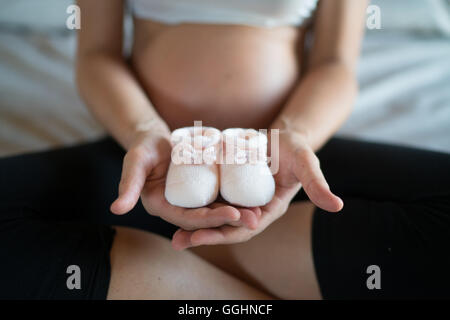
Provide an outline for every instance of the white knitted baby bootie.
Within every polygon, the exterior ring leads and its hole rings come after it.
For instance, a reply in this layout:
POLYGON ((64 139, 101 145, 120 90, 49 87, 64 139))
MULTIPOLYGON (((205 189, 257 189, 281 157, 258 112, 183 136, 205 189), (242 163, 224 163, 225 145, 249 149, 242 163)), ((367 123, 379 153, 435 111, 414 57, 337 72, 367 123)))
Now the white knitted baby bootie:
POLYGON ((193 208, 205 206, 211 203, 217 198, 219 186, 219 169, 216 160, 221 144, 221 132, 216 129, 208 127, 187 127, 174 130, 171 136, 172 150, 172 159, 167 174, 165 192, 165 197, 170 204, 181 207, 189 208, 193 208))
POLYGON ((233 204, 245 207, 251 207, 262 206, 270 202, 273 197, 275 189, 275 183, 273 177, 267 164, 267 138, 264 134, 252 129, 231 128, 233 129, 227 129, 222 132, 223 148, 222 163, 220 167, 220 193, 225 200, 233 204))

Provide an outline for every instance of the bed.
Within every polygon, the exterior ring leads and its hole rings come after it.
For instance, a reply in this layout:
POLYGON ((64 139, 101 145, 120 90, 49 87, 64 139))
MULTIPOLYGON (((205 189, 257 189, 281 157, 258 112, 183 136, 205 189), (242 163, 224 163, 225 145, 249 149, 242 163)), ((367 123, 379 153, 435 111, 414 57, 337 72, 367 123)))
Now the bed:
MULTIPOLYGON (((381 9, 382 29, 368 31, 365 38, 358 73, 360 93, 351 116, 337 134, 360 139, 407 145, 450 153, 450 0, 401 0, 395 1, 379 0, 371 2, 381 9), (408 6, 408 16, 404 14, 404 7, 408 6)), ((4 156, 70 145, 94 140, 106 133, 91 116, 78 96, 74 83, 74 57, 76 32, 65 28, 66 10, 71 0, 43 0, 37 1, 5 0, 0 15, 0 156, 4 156)))

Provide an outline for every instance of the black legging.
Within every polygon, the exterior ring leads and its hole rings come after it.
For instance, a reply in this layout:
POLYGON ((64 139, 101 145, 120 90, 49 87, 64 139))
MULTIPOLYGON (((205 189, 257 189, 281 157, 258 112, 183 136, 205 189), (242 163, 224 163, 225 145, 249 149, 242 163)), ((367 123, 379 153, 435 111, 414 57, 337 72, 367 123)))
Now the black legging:
MULTIPOLYGON (((323 172, 333 191, 344 199, 344 209, 338 214, 325 213, 316 209, 313 228, 313 251, 315 266, 322 293, 325 298, 415 298, 450 297, 450 154, 446 154, 384 144, 370 143, 341 139, 332 139, 318 154, 323 172), (370 275, 366 271, 372 264, 381 268, 381 290, 368 290, 366 280, 370 275)), ((305 199, 304 191, 295 200, 305 199)))
MULTIPOLYGON (((344 210, 338 214, 326 213, 316 209, 313 227, 313 252, 316 271, 323 296, 329 298, 450 297, 450 155, 408 148, 334 138, 318 152, 322 169, 333 191, 345 200, 344 210), (365 271, 372 264, 381 268, 381 289, 368 290, 366 281, 369 276, 365 271)), ((112 139, 106 138, 101 141, 79 146, 44 152, 0 159, 0 261, 10 261, 0 265, 0 274, 10 278, 1 281, 0 297, 23 297, 12 279, 16 279, 15 272, 21 272, 20 278, 27 269, 16 267, 25 261, 36 266, 47 265, 52 262, 39 260, 39 249, 32 255, 28 252, 15 253, 28 246, 30 229, 40 235, 38 222, 46 221, 45 232, 64 229, 64 233, 57 233, 41 247, 56 252, 65 248, 63 234, 86 233, 85 246, 78 247, 91 252, 79 260, 88 260, 97 254, 87 244, 98 243, 104 259, 97 263, 86 292, 76 297, 103 298, 109 282, 109 275, 98 281, 95 277, 99 270, 109 270, 108 252, 112 236, 103 230, 100 240, 89 240, 97 231, 88 230, 89 226, 108 225, 124 225, 142 229, 170 237, 177 227, 147 213, 140 204, 125 216, 116 216, 110 213, 109 206, 116 197, 124 152, 112 139), (57 251, 51 246, 55 239, 61 244, 57 251), (19 229, 17 225, 23 226, 25 220, 28 228, 19 229), (98 267, 107 264, 104 269, 98 267)), ((40 294, 29 293, 26 297, 71 297, 62 285, 51 296, 40 283, 40 294)), ((305 200, 306 196, 302 190, 294 200, 305 200)), ((29 276, 36 281, 52 275, 29 276)), ((32 240, 39 244, 40 239, 35 236, 32 240)), ((87 262, 86 268, 90 270, 93 266, 87 262)), ((19 289, 28 290, 26 283, 19 289)))

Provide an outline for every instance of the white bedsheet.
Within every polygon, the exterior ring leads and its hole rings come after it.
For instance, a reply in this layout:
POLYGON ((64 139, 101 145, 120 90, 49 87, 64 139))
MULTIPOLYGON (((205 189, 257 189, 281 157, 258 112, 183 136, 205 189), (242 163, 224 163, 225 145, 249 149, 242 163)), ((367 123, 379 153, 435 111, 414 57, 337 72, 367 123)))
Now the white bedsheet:
POLYGON ((45 149, 57 146, 68 145, 98 137, 103 131, 89 113, 79 98, 74 84, 73 73, 73 53, 75 49, 75 37, 71 35, 17 34, 8 32, 0 33, 0 155, 5 155, 45 149))
POLYGON ((408 34, 388 34, 381 31, 369 34, 365 40, 358 75, 360 86, 360 93, 352 115, 338 133, 345 136, 350 136, 364 139, 416 146, 428 149, 450 152, 450 39, 441 37, 434 38, 415 36, 408 34))
MULTIPOLYGON (((436 150, 450 152, 450 40, 444 37, 428 38, 406 34, 390 34, 381 31, 369 33, 366 37, 359 72, 361 91, 353 113, 339 133, 341 135, 371 140, 411 145, 436 150)), ((105 133, 90 115, 78 97, 73 80, 73 54, 75 46, 75 35, 69 32, 53 36, 34 34, 27 35, 4 31, 0 35, 0 156, 32 151, 73 144, 94 139, 105 133)))

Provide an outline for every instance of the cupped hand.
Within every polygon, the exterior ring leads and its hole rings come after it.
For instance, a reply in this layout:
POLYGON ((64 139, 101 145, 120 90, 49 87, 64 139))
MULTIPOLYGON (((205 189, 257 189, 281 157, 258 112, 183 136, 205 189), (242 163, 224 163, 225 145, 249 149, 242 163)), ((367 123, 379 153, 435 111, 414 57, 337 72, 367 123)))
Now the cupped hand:
POLYGON ((274 176, 276 185, 275 194, 271 202, 261 208, 258 224, 255 228, 237 227, 226 225, 215 228, 205 228, 192 231, 180 229, 173 235, 172 244, 175 249, 180 250, 190 247, 203 245, 228 244, 244 242, 261 232, 274 221, 285 213, 292 199, 302 186, 310 199, 315 205, 329 212, 336 212, 341 210, 343 206, 343 201, 332 193, 322 173, 318 159, 304 136, 297 133, 284 131, 280 133, 279 146, 279 154, 272 154, 272 161, 279 161, 279 171, 274 176))
POLYGON ((164 197, 166 176, 171 159, 171 151, 170 138, 168 134, 152 133, 141 133, 135 140, 124 157, 121 181, 119 185, 119 196, 111 206, 111 211, 116 214, 125 214, 134 208, 140 196, 144 207, 149 214, 157 216, 185 230, 216 227, 226 224, 237 226, 255 227, 260 213, 259 209, 251 209, 237 208, 221 203, 216 202, 206 207, 191 209, 183 208, 171 205, 164 197))

